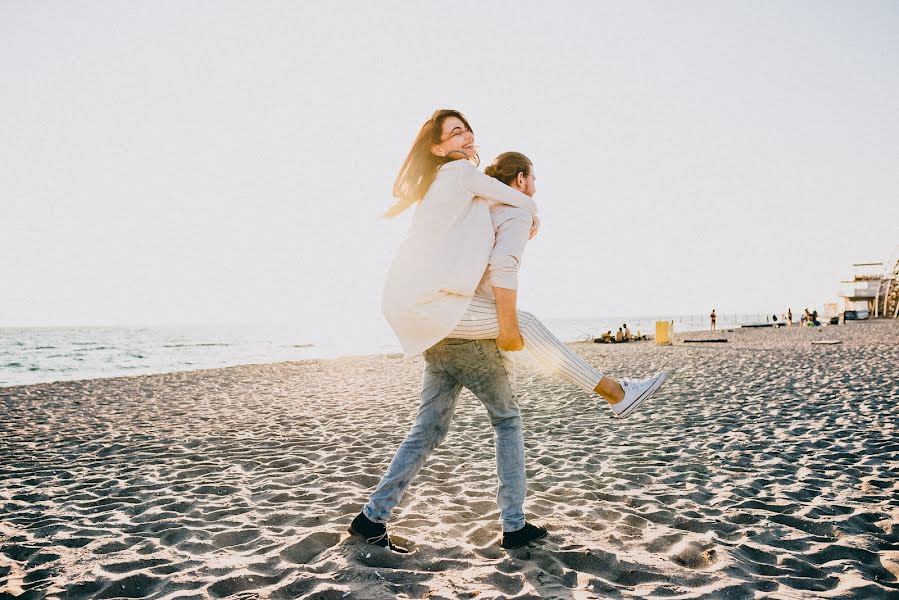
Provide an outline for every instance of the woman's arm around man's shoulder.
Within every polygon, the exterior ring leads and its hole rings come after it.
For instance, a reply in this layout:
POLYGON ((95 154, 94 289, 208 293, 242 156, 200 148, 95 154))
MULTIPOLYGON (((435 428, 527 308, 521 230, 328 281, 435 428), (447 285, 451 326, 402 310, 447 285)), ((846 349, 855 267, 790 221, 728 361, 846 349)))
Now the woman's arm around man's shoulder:
POLYGON ((492 177, 484 174, 470 162, 460 160, 460 174, 462 187, 478 196, 516 207, 528 209, 532 214, 537 214, 537 206, 532 198, 492 177))

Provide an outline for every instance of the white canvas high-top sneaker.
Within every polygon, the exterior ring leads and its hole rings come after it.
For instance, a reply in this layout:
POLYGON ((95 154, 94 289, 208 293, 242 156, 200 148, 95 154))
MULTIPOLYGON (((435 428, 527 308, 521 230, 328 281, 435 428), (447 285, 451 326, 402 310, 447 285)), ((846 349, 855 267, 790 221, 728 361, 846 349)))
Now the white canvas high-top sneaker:
POLYGON ((610 405, 617 418, 625 418, 631 414, 635 409, 647 400, 658 390, 667 378, 667 371, 660 371, 653 376, 645 379, 634 379, 624 378, 618 381, 626 393, 624 399, 614 404, 610 405))

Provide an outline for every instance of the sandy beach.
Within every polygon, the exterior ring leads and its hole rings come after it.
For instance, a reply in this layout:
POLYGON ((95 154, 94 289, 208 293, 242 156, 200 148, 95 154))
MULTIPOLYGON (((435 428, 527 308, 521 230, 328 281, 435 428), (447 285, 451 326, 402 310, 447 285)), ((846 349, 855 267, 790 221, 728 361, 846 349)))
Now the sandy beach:
POLYGON ((895 598, 899 590, 899 320, 829 327, 739 330, 717 334, 729 343, 684 344, 712 334, 681 334, 672 348, 644 342, 617 345, 573 344, 592 363, 611 376, 642 376, 664 367, 672 377, 653 402, 625 421, 615 420, 605 406, 559 378, 521 368, 517 379, 524 419, 529 489, 525 506, 529 519, 548 527, 551 535, 526 549, 501 550, 491 427, 481 404, 465 391, 447 441, 435 453, 396 512, 391 532, 416 550, 404 556, 364 544, 346 531, 408 430, 416 408, 423 361, 394 355, 284 363, 159 375, 0 388, 0 597, 120 598, 895 598))

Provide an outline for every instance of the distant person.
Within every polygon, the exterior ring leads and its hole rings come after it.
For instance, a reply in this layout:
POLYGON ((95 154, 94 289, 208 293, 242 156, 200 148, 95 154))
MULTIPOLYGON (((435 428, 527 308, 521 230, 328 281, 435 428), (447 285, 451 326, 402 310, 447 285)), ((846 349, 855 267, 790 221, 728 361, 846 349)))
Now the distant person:
POLYGON ((806 326, 804 325, 810 324, 810 320, 811 316, 807 308, 804 308, 802 316, 800 320, 800 325, 806 326))
POLYGON ((786 316, 787 326, 791 326, 793 317, 792 312, 790 308, 789 307, 786 316))
POLYGON ((716 330, 716 322, 717 318, 715 309, 713 309, 710 315, 711 332, 715 332, 716 330))
POLYGON ((611 330, 610 330, 605 333, 601 334, 601 335, 598 339, 594 340, 595 342, 602 343, 611 343, 612 341, 612 337, 611 330))
POLYGON ((811 321, 814 326, 820 326, 820 322, 818 320, 818 314, 817 310, 814 310, 811 314, 811 321))
POLYGON ((776 314, 773 314, 772 317, 773 322, 777 323, 778 322, 778 318, 776 314))
POLYGON ((624 334, 622 330, 622 328, 619 328, 615 336, 615 341, 619 343, 624 341, 624 334))
POLYGON ((626 324, 623 324, 623 328, 624 340, 626 341, 630 341, 633 339, 631 333, 628 328, 626 324))

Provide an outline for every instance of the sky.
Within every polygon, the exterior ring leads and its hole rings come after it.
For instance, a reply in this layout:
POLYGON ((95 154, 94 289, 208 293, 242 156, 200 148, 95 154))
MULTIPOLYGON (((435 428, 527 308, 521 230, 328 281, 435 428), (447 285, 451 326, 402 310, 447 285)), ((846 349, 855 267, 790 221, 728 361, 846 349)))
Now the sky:
POLYGON ((387 267, 409 224, 411 213, 384 221, 394 178, 421 123, 438 107, 457 108, 472 122, 483 166, 504 150, 524 151, 535 164, 542 229, 526 250, 520 277, 519 306, 546 317, 765 312, 818 308, 835 297, 853 262, 886 261, 899 243, 899 2, 826 2, 346 2, 0 2, 0 326, 112 325, 263 322, 347 332, 380 318, 380 293, 387 267))

